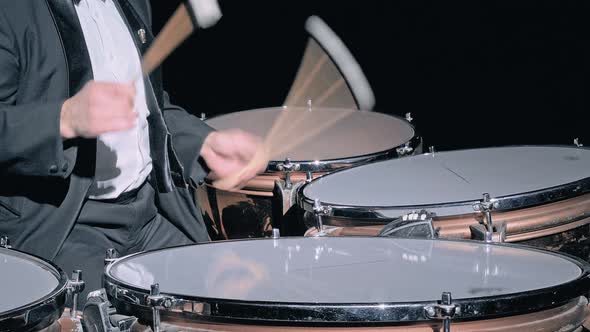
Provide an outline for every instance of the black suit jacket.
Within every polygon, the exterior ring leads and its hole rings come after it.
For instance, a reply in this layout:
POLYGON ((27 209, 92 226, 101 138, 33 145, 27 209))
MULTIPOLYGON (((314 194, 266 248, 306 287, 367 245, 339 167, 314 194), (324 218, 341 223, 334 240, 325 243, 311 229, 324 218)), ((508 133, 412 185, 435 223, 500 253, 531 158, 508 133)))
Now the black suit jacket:
MULTIPOLYGON (((79 21, 74 6, 74 0, 0 0, 0 235, 8 235, 14 247, 50 259, 54 258, 74 224, 85 199, 94 175, 96 150, 96 139, 77 139, 65 141, 61 140, 59 127, 61 106, 67 98, 77 93, 92 77, 92 67, 79 21)), ((206 174, 198 159, 201 144, 211 128, 179 107, 172 105, 162 87, 160 71, 156 71, 145 83, 147 100, 150 113, 148 118, 153 169, 150 180, 158 190, 156 201, 160 212, 196 242, 208 239, 201 215, 195 206, 189 185, 200 182, 206 174)), ((114 0, 129 28, 139 53, 145 52, 153 38, 151 31, 151 15, 149 0, 114 0), (147 42, 142 44, 138 32, 141 28, 147 32, 147 42)))

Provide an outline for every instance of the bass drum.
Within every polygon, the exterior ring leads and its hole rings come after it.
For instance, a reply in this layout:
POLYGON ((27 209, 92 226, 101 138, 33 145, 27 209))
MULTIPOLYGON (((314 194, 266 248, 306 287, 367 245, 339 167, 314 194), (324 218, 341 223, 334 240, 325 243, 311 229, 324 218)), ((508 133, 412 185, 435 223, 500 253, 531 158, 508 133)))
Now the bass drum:
MULTIPOLYGON (((383 160, 421 152, 421 141, 411 124, 405 119, 374 112, 354 111, 315 136, 312 141, 295 147, 269 163, 266 172, 256 177, 238 192, 231 192, 218 190, 207 183, 196 191, 196 200, 201 207, 211 240, 264 237, 271 234, 272 228, 278 228, 285 234, 294 234, 301 235, 306 231, 301 225, 284 221, 292 216, 283 217, 296 202, 295 196, 297 188, 308 178, 315 178, 333 171, 378 160, 383 160)), ((279 107, 251 110, 227 114, 207 120, 207 124, 216 129, 239 128, 262 137, 267 135, 278 117, 287 108, 279 107)), ((322 122, 341 115, 350 109, 326 108, 314 108, 312 113, 306 108, 290 108, 289 111, 305 112, 306 123, 322 122)), ((306 133, 285 133, 286 137, 301 135, 306 133)), ((300 221, 299 217, 292 217, 291 220, 300 221)))
POLYGON ((453 331, 581 331, 583 322, 588 312, 586 294, 590 287, 589 263, 570 256, 530 247, 469 241, 348 237, 292 238, 221 241, 139 253, 118 259, 106 267, 104 279, 110 302, 123 314, 138 317, 142 326, 158 324, 161 329, 171 331, 260 331, 286 330, 307 331, 442 331, 445 324, 453 331), (152 305, 158 305, 155 316, 152 305))
POLYGON ((568 253, 587 260, 590 252, 589 224, 590 220, 590 150, 585 148, 562 146, 516 146, 429 153, 395 160, 383 161, 346 170, 325 176, 306 185, 300 191, 299 204, 306 212, 306 223, 310 228, 306 235, 317 235, 317 222, 321 219, 324 235, 338 236, 355 235, 378 235, 387 224, 389 233, 395 236, 422 236, 426 233, 434 233, 435 237, 458 239, 484 239, 486 231, 492 230, 492 239, 525 244, 568 253), (489 194, 489 202, 484 202, 484 192, 489 194), (487 223, 487 207, 492 223, 487 223))
POLYGON ((64 272, 52 263, 43 259, 16 250, 0 247, 0 331, 4 332, 13 331, 71 331, 70 327, 76 325, 69 322, 68 318, 59 319, 64 311, 67 292, 68 279, 64 272))

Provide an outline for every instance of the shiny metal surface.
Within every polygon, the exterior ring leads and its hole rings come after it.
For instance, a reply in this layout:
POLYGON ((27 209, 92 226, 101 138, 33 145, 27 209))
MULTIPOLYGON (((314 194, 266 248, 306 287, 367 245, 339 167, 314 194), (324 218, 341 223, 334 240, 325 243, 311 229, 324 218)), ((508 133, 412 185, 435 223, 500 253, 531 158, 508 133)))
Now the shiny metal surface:
MULTIPOLYGON (((411 124, 405 119, 374 112, 354 112, 351 116, 337 123, 327 132, 322 134, 308 144, 304 144, 279 160, 270 161, 266 172, 251 180, 242 190, 235 192, 219 191, 208 182, 196 190, 195 199, 201 207, 211 240, 269 237, 272 227, 278 227, 286 234, 303 234, 304 228, 291 232, 284 228, 283 216, 296 201, 294 189, 291 193, 283 191, 280 195, 273 191, 277 182, 284 183, 284 188, 297 187, 309 179, 316 178, 337 170, 371 162, 421 153, 421 139, 411 124)), ((267 108, 254 110, 232 113, 209 119, 207 123, 215 128, 222 129, 237 127, 264 137, 283 108, 267 108)), ((327 112, 337 112, 342 109, 320 109, 318 113, 327 112)))
POLYGON ((585 148, 557 146, 517 146, 515 147, 491 148, 430 153, 411 157, 385 161, 348 169, 325 176, 306 185, 300 191, 299 206, 312 213, 315 199, 319 199, 322 204, 331 207, 333 216, 356 218, 361 214, 370 218, 396 218, 412 211, 424 209, 440 217, 475 213, 482 194, 489 193, 494 200, 493 211, 506 211, 544 204, 578 196, 590 192, 590 150, 585 148), (352 192, 345 188, 356 188, 352 192))
MULTIPOLYGON (((407 120, 398 117, 375 112, 360 112, 353 113, 321 133, 310 142, 294 148, 278 158, 269 162, 267 172, 283 172, 282 167, 286 158, 299 165, 299 171, 305 171, 319 172, 335 170, 355 164, 382 159, 389 155, 397 154, 395 149, 409 143, 412 148, 416 148, 419 142, 411 141, 416 135, 414 128, 407 120)), ((239 128, 265 138, 275 121, 284 107, 274 107, 231 113, 208 119, 206 123, 216 129, 239 128)), ((336 108, 313 108, 318 121, 344 110, 336 108)), ((306 108, 302 107, 301 112, 308 112, 306 108)))
POLYGON ((590 286, 588 264, 566 256, 535 249, 473 242, 418 240, 382 238, 282 238, 244 241, 230 241, 180 247, 137 254, 122 258, 106 267, 105 276, 107 294, 119 309, 142 312, 149 308, 145 300, 151 284, 157 282, 162 293, 173 301, 165 315, 181 314, 184 319, 228 319, 309 324, 317 323, 336 324, 346 322, 408 322, 429 320, 424 311, 426 306, 437 304, 442 292, 451 292, 458 307, 455 318, 469 319, 516 314, 547 309, 570 301, 587 292, 590 286), (408 287, 408 281, 421 287, 408 287))
MULTIPOLYGON (((583 332, 582 324, 588 315, 587 298, 581 297, 562 306, 537 312, 507 317, 484 320, 453 322, 452 327, 452 332, 472 332, 476 331, 513 332, 538 331, 583 332)), ((405 332, 440 332, 442 324, 434 321, 410 324, 387 324, 383 326, 365 326, 357 324, 345 324, 338 326, 311 326, 261 325, 245 324, 237 322, 213 322, 194 320, 171 319, 162 325, 165 330, 171 332, 255 332, 296 331, 317 332, 405 332)), ((149 327, 137 324, 131 332, 148 332, 149 327)))
POLYGON ((68 278, 57 266, 43 259, 12 249, 0 248, 0 331, 17 331, 38 330, 49 326, 60 317, 63 312, 67 290, 68 278))

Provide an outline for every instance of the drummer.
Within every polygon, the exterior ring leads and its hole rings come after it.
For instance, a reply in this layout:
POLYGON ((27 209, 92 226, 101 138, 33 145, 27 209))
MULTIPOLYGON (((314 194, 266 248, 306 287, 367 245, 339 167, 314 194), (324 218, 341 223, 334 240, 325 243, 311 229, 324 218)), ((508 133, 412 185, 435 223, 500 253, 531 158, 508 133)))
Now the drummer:
MULTIPOLYGON (((190 190, 206 176, 221 178, 234 174, 250 161, 260 144, 259 138, 238 130, 214 131, 200 120, 170 102, 158 74, 146 80, 132 80, 142 76, 138 52, 145 52, 151 40, 149 0, 119 1, 113 0, 52 0, 46 1, 4 1, 0 15, 0 206, 0 235, 7 235, 15 248, 52 260, 69 274, 74 269, 82 269, 88 292, 100 288, 105 250, 113 247, 121 254, 209 240, 200 214, 195 206, 190 190)), ((263 169, 255 168, 241 176, 245 182, 263 169)))

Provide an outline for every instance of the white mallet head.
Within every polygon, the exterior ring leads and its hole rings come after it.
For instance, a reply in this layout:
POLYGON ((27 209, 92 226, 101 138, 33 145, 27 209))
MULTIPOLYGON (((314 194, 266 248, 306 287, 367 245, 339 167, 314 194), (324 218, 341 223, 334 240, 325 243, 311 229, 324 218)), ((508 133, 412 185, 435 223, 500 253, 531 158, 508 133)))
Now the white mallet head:
POLYGON ((222 14, 217 0, 186 0, 187 6, 195 24, 195 26, 204 29, 208 28, 216 24, 222 16, 222 14))
POLYGON ((310 16, 305 23, 305 29, 329 55, 339 69, 349 86, 360 110, 371 110, 375 103, 375 97, 371 87, 360 66, 354 58, 343 42, 325 22, 320 18, 316 16, 310 16))

